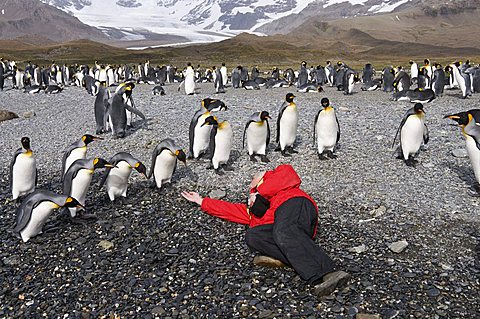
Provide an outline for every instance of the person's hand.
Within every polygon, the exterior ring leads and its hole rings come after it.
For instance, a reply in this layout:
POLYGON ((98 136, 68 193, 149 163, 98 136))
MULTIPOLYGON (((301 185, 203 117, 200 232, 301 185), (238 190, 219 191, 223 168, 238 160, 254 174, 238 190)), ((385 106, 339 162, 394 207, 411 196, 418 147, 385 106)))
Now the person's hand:
POLYGON ((253 178, 249 186, 250 188, 251 189, 257 187, 261 182, 266 172, 264 171, 260 171, 262 172, 257 173, 253 178))
POLYGON ((256 199, 256 195, 259 193, 257 192, 253 193, 250 193, 248 202, 248 206, 251 207, 252 207, 256 199))
POLYGON ((196 192, 189 192, 183 191, 181 194, 184 198, 191 202, 193 202, 201 206, 203 201, 203 197, 202 197, 196 192))

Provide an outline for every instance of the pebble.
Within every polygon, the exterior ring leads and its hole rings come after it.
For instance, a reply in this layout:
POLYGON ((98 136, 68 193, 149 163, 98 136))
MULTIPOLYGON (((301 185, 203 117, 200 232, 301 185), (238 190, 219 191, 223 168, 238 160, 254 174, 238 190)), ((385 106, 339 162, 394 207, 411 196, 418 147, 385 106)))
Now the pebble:
POLYGON ((427 293, 429 297, 436 297, 440 295, 440 290, 436 288, 432 288, 427 290, 427 293))
POLYGON ((226 192, 223 190, 219 189, 215 189, 215 190, 210 191, 209 196, 210 198, 217 199, 221 199, 225 197, 226 196, 226 192))
POLYGON ((452 150, 452 155, 457 158, 466 158, 468 156, 467 152, 465 148, 458 148, 460 149, 456 149, 452 150))
POLYGON ((363 243, 362 245, 353 247, 348 249, 349 252, 353 252, 359 254, 364 252, 368 249, 367 248, 363 243))
POLYGON ((376 218, 382 216, 387 210, 388 209, 384 206, 380 206, 377 208, 372 210, 370 213, 372 215, 376 218))
POLYGON ((20 264, 21 262, 21 261, 20 257, 16 256, 12 256, 3 259, 3 264, 6 266, 15 266, 20 264))
POLYGON ((354 317, 357 319, 381 319, 380 315, 374 314, 367 314, 363 313, 359 313, 354 317))
POLYGON ((18 115, 15 113, 10 111, 4 110, 0 110, 0 122, 9 120, 13 119, 18 118, 18 115))
POLYGON ((406 240, 402 240, 400 241, 399 241, 389 244, 388 247, 390 250, 396 253, 400 253, 406 249, 408 245, 408 243, 406 240))
POLYGON ((113 248, 114 247, 114 243, 106 240, 103 240, 98 243, 98 246, 106 250, 109 250, 113 248))
POLYGON ((37 115, 36 114, 34 111, 28 111, 23 113, 23 117, 28 119, 33 117, 37 115))

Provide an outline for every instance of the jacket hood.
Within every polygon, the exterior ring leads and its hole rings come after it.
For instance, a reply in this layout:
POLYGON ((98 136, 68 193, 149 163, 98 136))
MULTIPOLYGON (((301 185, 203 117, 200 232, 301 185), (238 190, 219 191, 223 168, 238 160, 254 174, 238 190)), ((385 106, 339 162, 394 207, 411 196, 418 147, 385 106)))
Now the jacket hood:
POLYGON ((291 165, 287 164, 279 166, 273 170, 266 172, 263 178, 263 182, 257 187, 257 191, 265 198, 269 199, 278 194, 279 192, 295 188, 299 188, 301 182, 300 178, 291 165))

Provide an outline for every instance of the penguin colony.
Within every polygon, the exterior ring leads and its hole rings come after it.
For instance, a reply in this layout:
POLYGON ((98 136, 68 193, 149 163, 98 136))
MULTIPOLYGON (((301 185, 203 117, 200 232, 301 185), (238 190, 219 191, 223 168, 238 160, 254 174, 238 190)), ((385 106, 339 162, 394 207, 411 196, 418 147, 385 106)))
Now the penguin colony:
MULTIPOLYGON (((307 62, 303 61, 298 72, 290 68, 282 72, 274 67, 268 77, 261 77, 257 66, 250 71, 241 66, 234 68, 229 78, 225 65, 211 69, 193 68, 190 63, 179 75, 173 66, 150 67, 149 61, 138 65, 137 71, 129 66, 106 66, 96 63, 92 69, 87 66, 58 67, 54 64, 45 70, 29 62, 23 71, 14 62, 1 60, 2 89, 6 78, 12 77, 12 87, 31 94, 42 91, 53 94, 60 93, 66 85, 76 85, 84 87, 88 93, 95 96, 94 111, 97 135, 112 132, 114 138, 126 138, 128 128, 133 126, 133 116, 138 116, 146 123, 146 117, 135 106, 132 95, 136 82, 154 85, 152 95, 165 95, 164 83, 180 83, 179 90, 184 86, 185 94, 195 94, 198 90, 194 84, 200 82, 213 82, 216 94, 224 93, 227 87, 249 90, 295 86, 298 93, 323 92, 323 86, 335 87, 346 95, 352 95, 356 83, 361 82, 361 91, 381 90, 392 93, 391 99, 395 101, 408 101, 416 104, 404 114, 393 141, 393 148, 399 140, 397 155, 409 166, 414 166, 422 144, 428 144, 429 136, 424 105, 441 96, 445 89, 460 89, 462 99, 480 91, 480 68, 456 61, 445 68, 426 59, 422 68, 412 60, 408 72, 401 67, 385 67, 378 79, 372 64, 366 64, 361 75, 339 60, 335 68, 329 60, 325 66, 307 67, 307 62), (107 87, 117 85, 112 93, 107 87)), ((148 179, 153 178, 153 187, 161 188, 170 183, 179 159, 186 165, 187 155, 172 138, 165 138, 153 150, 150 170, 139 160, 127 152, 119 152, 108 160, 101 158, 87 158, 87 146, 94 141, 102 141, 102 137, 86 134, 65 149, 60 174, 63 185, 63 194, 56 194, 47 190, 35 189, 37 180, 36 160, 28 136, 21 139, 22 147, 15 152, 10 165, 10 186, 13 199, 16 203, 23 197, 17 211, 17 219, 14 232, 25 242, 42 232, 44 224, 55 209, 63 208, 70 219, 77 221, 87 218, 95 218, 95 214, 86 214, 85 208, 86 196, 95 170, 105 168, 100 186, 105 186, 112 205, 116 200, 127 196, 128 180, 133 169, 148 179)), ((229 162, 232 145, 233 128, 227 119, 223 118, 228 106, 219 99, 204 98, 199 108, 193 115, 189 128, 188 158, 195 160, 208 155, 209 168, 220 174, 232 169, 229 162)), ((341 126, 329 99, 324 97, 313 123, 313 142, 320 160, 335 159, 337 146, 340 140, 341 126)), ((267 154, 271 136, 269 121, 272 117, 267 111, 259 110, 250 115, 243 130, 243 146, 251 161, 257 161, 256 156, 263 162, 269 162, 267 154)), ((276 150, 284 156, 292 156, 298 129, 298 107, 293 93, 287 93, 284 101, 280 101, 276 122, 276 150)), ((458 123, 466 140, 466 147, 477 182, 480 183, 480 110, 473 110, 444 116, 458 123)))

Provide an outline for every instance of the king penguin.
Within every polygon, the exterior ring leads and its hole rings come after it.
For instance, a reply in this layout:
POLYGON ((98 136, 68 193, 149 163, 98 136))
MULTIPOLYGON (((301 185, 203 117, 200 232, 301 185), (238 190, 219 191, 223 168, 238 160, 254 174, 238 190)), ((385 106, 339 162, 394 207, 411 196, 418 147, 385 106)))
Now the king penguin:
POLYGON ((227 110, 227 107, 223 101, 216 99, 206 98, 201 101, 201 107, 196 112, 191 120, 189 127, 189 153, 188 157, 197 159, 208 150, 209 140, 210 136, 211 126, 201 126, 206 121, 204 120, 212 114, 209 113, 216 111, 227 110))
POLYGON ((71 144, 65 151, 63 155, 62 162, 62 181, 64 175, 67 171, 72 163, 78 159, 86 159, 87 145, 96 140, 102 140, 102 138, 86 134, 81 137, 81 139, 71 144))
POLYGON ((462 129, 462 133, 466 140, 466 148, 474 173, 477 183, 474 187, 477 193, 477 196, 480 195, 480 109, 474 109, 468 111, 450 115, 445 116, 445 117, 456 121, 462 129))
POLYGON ((248 152, 251 161, 256 162, 255 155, 260 155, 261 161, 265 163, 270 162, 266 155, 266 151, 270 140, 270 127, 268 121, 271 117, 267 111, 263 111, 261 112, 256 112, 250 116, 246 124, 243 135, 243 148, 245 145, 245 137, 247 137, 247 144, 248 152))
POLYGON ((295 141, 296 137, 298 122, 298 112, 296 104, 294 101, 295 95, 291 93, 288 93, 285 100, 281 106, 279 111, 279 115, 277 121, 277 129, 276 142, 278 145, 275 151, 281 151, 283 156, 290 156, 285 152, 287 151, 290 153, 297 153, 293 149, 293 145, 295 141))
POLYGON ((101 188, 105 183, 108 195, 112 203, 117 197, 121 196, 125 198, 127 194, 128 183, 128 179, 133 168, 139 173, 147 177, 147 173, 145 165, 130 154, 125 152, 119 152, 112 157, 108 162, 116 167, 106 167, 100 186, 101 188))
POLYGON ((152 156, 152 161, 150 170, 147 178, 153 177, 154 182, 157 188, 161 189, 160 188, 167 183, 171 183, 171 179, 176 169, 178 159, 186 165, 186 155, 184 151, 178 146, 176 144, 174 140, 170 138, 166 138, 159 143, 154 150, 152 156))
POLYGON ((26 195, 34 191, 37 183, 37 177, 36 160, 30 145, 30 139, 27 137, 22 137, 21 141, 22 147, 15 152, 10 164, 10 188, 13 196, 13 200, 17 201, 20 196, 26 195))
POLYGON ((328 98, 322 98, 321 103, 322 107, 317 114, 314 121, 313 138, 314 145, 317 142, 318 153, 318 157, 322 160, 327 159, 323 156, 326 155, 330 158, 336 158, 335 154, 334 156, 335 147, 339 141, 340 137, 340 128, 338 120, 336 116, 334 108, 330 106, 330 102, 328 98), (315 136, 317 136, 317 140, 315 142, 315 136))
POLYGON ((106 86, 106 82, 100 82, 98 85, 98 92, 94 104, 94 109, 96 125, 96 134, 100 134, 105 133, 106 129, 106 112, 108 105, 108 101, 110 98, 110 93, 106 86))
POLYGON ((232 141, 233 133, 232 128, 229 122, 225 120, 220 122, 215 116, 208 116, 202 126, 208 125, 213 127, 210 134, 210 141, 209 145, 210 159, 211 163, 209 169, 213 168, 217 174, 222 175, 224 174, 220 170, 221 166, 225 170, 230 170, 227 166, 228 161, 230 156, 230 152, 232 147, 232 141))
POLYGON ((13 230, 14 234, 19 237, 25 242, 42 233, 44 225, 54 210, 61 207, 74 208, 84 208, 76 199, 65 195, 61 195, 45 190, 41 190, 39 189, 30 194, 22 203, 16 212, 16 224, 13 230))
MULTIPOLYGON (((72 163, 72 164, 65 174, 63 182, 63 193, 77 199, 82 206, 85 206, 85 199, 95 169, 107 167, 115 167, 111 164, 102 158, 92 158, 88 159, 79 159, 72 163)), ((74 207, 69 209, 71 217, 76 217, 78 209, 74 207)), ((85 217, 90 217, 86 215, 82 215, 85 217)))
POLYGON ((415 166, 414 156, 418 153, 422 143, 427 144, 429 140, 428 128, 425 123, 425 113, 423 109, 423 105, 420 103, 416 103, 413 108, 409 109, 404 116, 398 129, 393 142, 392 147, 395 145, 398 134, 400 134, 399 158, 403 158, 407 166, 415 166))

